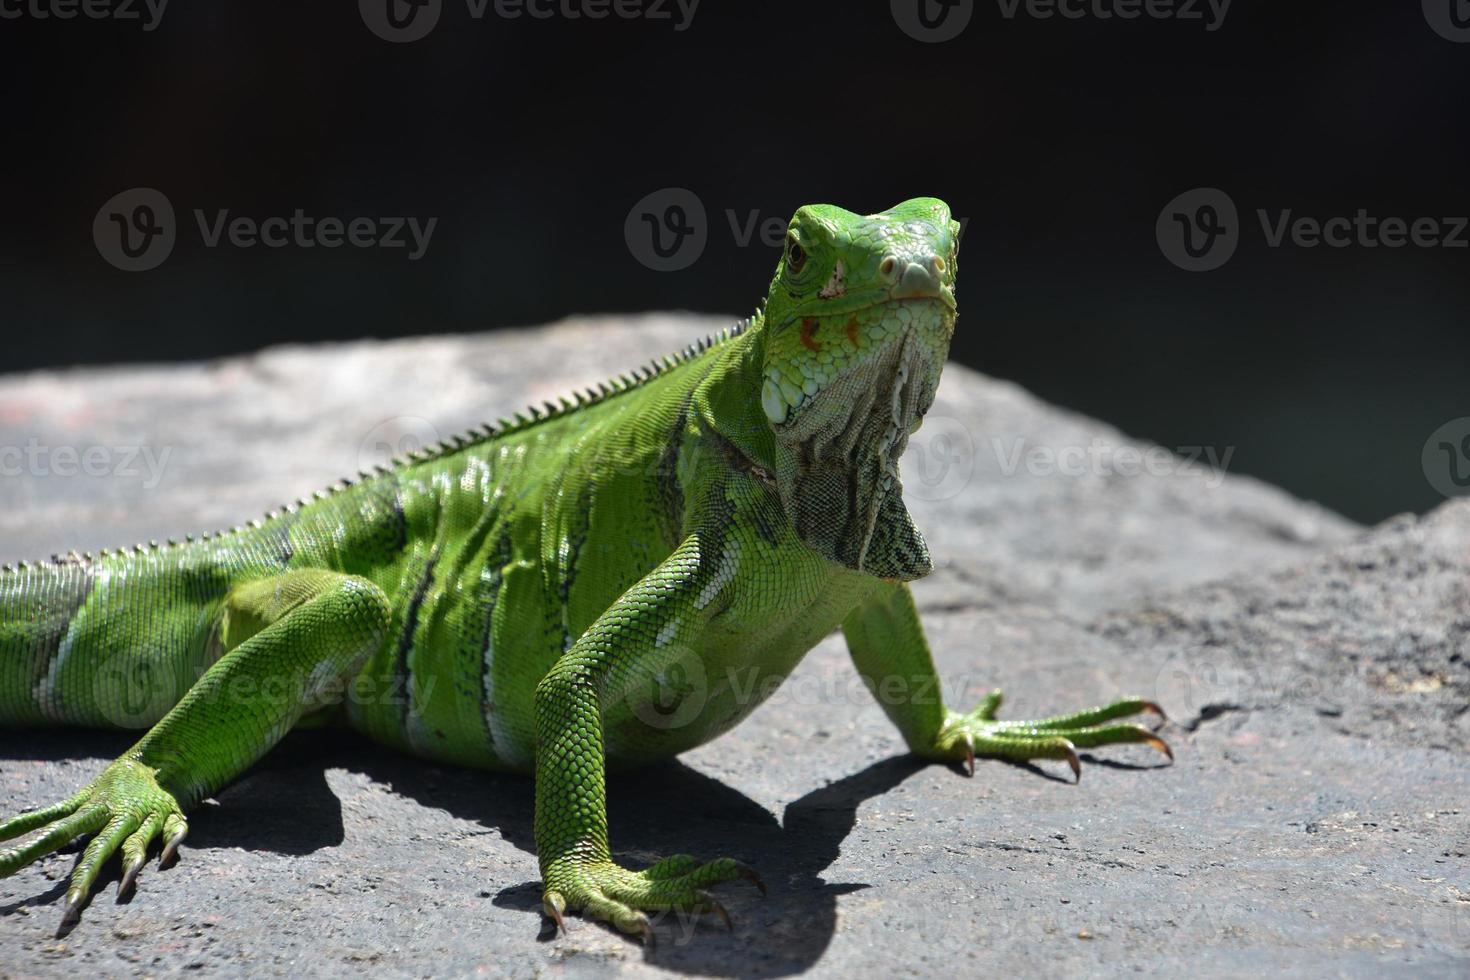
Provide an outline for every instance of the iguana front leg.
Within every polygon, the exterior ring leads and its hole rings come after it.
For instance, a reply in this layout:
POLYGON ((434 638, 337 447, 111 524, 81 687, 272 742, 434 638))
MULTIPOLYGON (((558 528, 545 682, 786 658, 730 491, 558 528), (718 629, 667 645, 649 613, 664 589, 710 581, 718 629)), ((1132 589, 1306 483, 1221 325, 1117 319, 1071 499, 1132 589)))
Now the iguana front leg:
POLYGON ((1068 715, 1032 721, 997 721, 994 715, 1001 702, 1000 691, 992 691, 975 710, 965 714, 949 710, 943 704, 937 675, 912 595, 906 583, 886 583, 844 620, 843 631, 856 667, 913 752, 927 758, 966 761, 973 776, 975 755, 1021 760, 1065 759, 1078 779, 1082 768, 1075 749, 1125 743, 1145 743, 1173 758, 1168 745, 1151 730, 1139 724, 1106 724, 1111 721, 1144 712, 1163 713, 1155 703, 1141 699, 1127 699, 1068 715))
POLYGON ((537 737, 535 835, 544 888, 543 909, 562 927, 565 910, 580 911, 611 922, 620 930, 653 938, 646 911, 717 912, 729 924, 723 909, 704 889, 743 876, 765 890, 751 869, 728 857, 702 864, 687 855, 676 855, 635 873, 611 861, 607 828, 603 710, 639 682, 644 682, 673 660, 680 645, 697 636, 722 585, 715 560, 702 551, 697 533, 616 601, 580 637, 537 685, 534 708, 537 737))
POLYGON ((65 802, 0 823, 0 841, 45 827, 46 831, 33 840, 0 853, 0 876, 9 875, 83 834, 95 834, 72 875, 64 906, 63 926, 76 919, 104 863, 121 847, 124 863, 120 892, 132 886, 150 843, 162 833, 166 862, 186 834, 185 812, 246 769, 279 740, 307 710, 318 705, 333 681, 351 676, 381 640, 387 627, 390 604, 380 589, 364 579, 324 571, 300 570, 238 586, 225 600, 220 634, 225 652, 158 723, 85 789, 65 802))

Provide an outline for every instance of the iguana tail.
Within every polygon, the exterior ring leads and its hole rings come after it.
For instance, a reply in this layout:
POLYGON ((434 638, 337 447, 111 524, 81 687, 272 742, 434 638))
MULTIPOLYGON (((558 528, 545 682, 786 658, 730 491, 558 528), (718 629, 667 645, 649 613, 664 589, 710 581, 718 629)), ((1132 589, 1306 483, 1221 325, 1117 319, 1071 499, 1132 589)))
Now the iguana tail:
POLYGON ((136 729, 150 727, 175 704, 218 654, 212 641, 221 601, 228 590, 227 578, 188 545, 127 551, 93 559, 70 558, 0 570, 0 727, 60 725, 136 729))

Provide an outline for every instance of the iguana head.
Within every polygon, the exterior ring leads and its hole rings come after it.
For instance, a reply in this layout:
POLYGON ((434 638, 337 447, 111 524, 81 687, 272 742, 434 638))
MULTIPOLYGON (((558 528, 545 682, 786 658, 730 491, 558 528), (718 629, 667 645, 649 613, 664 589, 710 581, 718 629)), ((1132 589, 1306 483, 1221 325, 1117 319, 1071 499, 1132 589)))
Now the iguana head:
POLYGON ((885 578, 913 579, 930 571, 929 553, 902 500, 897 464, 908 439, 932 403, 957 318, 954 291, 959 230, 945 202, 919 197, 876 215, 860 216, 831 205, 809 205, 798 210, 790 222, 783 254, 765 304, 762 406, 776 437, 776 484, 788 517, 805 543, 835 562, 885 578))

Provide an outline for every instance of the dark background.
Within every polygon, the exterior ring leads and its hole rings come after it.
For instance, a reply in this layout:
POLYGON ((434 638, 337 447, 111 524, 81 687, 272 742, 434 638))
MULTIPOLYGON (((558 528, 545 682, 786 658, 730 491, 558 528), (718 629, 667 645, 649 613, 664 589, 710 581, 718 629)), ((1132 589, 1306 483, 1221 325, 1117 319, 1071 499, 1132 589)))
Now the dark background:
POLYGON ((724 211, 783 218, 798 204, 821 200, 868 212, 920 193, 944 197, 967 223, 954 358, 1165 445, 1235 447, 1231 470, 1257 475, 1365 521, 1438 502, 1419 460, 1431 431, 1470 410, 1470 249, 1267 248, 1255 208, 1305 215, 1449 216, 1470 214, 1470 47, 1437 36, 1418 5, 1235 1, 1216 32, 1199 21, 1004 18, 996 1, 979 2, 959 39, 924 45, 900 31, 887 3, 701 3, 687 31, 653 19, 471 19, 463 0, 447 0, 436 30, 413 44, 389 44, 368 31, 354 2, 171 2, 155 31, 128 21, 0 19, 8 201, 0 244, 6 371, 82 363, 197 359, 279 343, 538 324, 570 313, 681 308, 743 315, 763 295, 777 251, 734 241, 724 211), (403 249, 204 248, 190 212, 196 207, 239 215, 437 216, 427 256, 409 263, 403 249), (1224 188, 1241 210, 1242 243, 1230 263, 1210 273, 1184 272, 1163 258, 1154 221, 1171 197, 1200 185, 1224 188), (180 214, 179 244, 159 269, 126 274, 100 258, 90 228, 103 201, 135 185, 161 189, 180 214), (661 274, 638 264, 623 237, 633 203, 667 185, 692 189, 709 210, 709 246, 689 269, 661 274))

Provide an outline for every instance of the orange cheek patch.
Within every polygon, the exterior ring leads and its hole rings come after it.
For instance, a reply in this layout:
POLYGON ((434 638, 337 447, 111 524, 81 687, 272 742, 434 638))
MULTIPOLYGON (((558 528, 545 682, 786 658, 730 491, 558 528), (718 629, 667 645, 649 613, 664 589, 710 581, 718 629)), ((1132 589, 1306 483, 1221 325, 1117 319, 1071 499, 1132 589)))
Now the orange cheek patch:
POLYGON ((816 352, 821 351, 821 345, 814 337, 819 324, 817 319, 813 317, 806 317, 802 322, 800 329, 800 343, 810 350, 816 352))

